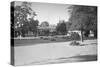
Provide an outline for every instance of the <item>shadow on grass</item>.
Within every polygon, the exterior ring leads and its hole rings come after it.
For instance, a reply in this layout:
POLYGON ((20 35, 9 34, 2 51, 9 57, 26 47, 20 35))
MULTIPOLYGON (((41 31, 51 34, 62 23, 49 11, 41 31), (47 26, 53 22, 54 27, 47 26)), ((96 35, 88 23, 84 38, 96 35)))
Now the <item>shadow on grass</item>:
POLYGON ((73 58, 80 61, 96 61, 97 59, 97 55, 79 55, 75 56, 69 58, 73 58))
POLYGON ((54 64, 63 63, 67 63, 80 62, 84 62, 93 61, 97 61, 97 55, 76 55, 78 56, 69 57, 65 57, 53 59, 49 59, 42 61, 37 61, 26 64, 23 65, 34 65, 32 64, 36 65, 40 65, 49 64, 54 64))
POLYGON ((56 59, 56 61, 58 60, 58 62, 54 62, 50 62, 51 64, 60 63, 66 63, 79 62, 84 62, 93 61, 97 61, 97 55, 76 55, 78 56, 69 57, 65 58, 67 57, 64 57, 56 59))

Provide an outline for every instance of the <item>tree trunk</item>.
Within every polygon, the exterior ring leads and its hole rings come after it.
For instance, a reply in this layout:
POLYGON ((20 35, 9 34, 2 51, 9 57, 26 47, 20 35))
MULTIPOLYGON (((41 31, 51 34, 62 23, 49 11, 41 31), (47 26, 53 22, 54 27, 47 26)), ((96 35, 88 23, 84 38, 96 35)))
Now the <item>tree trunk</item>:
POLYGON ((83 38, 83 31, 81 31, 81 33, 80 37, 82 42, 84 41, 83 38))

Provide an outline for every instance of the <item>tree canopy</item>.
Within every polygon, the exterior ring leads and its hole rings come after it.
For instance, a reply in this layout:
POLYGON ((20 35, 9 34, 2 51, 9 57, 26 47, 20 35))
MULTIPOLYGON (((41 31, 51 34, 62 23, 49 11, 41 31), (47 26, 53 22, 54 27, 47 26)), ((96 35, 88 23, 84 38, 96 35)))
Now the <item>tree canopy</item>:
POLYGON ((40 25, 41 27, 45 27, 49 26, 49 23, 46 21, 42 22, 40 25))
POLYGON ((33 32, 33 29, 36 29, 36 27, 38 25, 38 21, 37 20, 34 20, 34 18, 36 16, 36 14, 34 10, 32 10, 32 8, 31 8, 31 3, 28 2, 22 2, 22 4, 21 5, 17 5, 15 6, 15 5, 13 5, 11 6, 11 9, 12 10, 11 13, 12 15, 11 15, 11 18, 15 19, 11 21, 12 27, 14 29, 15 32, 14 33, 15 35, 19 33, 19 35, 22 35, 23 36, 24 34, 27 33, 28 31, 32 31, 33 32), (28 16, 31 16, 28 18, 28 16), (32 28, 34 28, 32 29, 32 28))
POLYGON ((59 33, 63 35, 67 33, 67 31, 66 22, 62 20, 63 21, 59 21, 59 23, 57 25, 56 29, 58 33, 59 35, 59 33))
POLYGON ((72 11, 71 12, 71 16, 69 20, 72 24, 70 28, 70 30, 75 30, 88 31, 86 30, 90 31, 90 30, 95 32, 96 35, 97 33, 97 7, 95 6, 81 6, 73 5, 75 6, 71 6, 72 11))

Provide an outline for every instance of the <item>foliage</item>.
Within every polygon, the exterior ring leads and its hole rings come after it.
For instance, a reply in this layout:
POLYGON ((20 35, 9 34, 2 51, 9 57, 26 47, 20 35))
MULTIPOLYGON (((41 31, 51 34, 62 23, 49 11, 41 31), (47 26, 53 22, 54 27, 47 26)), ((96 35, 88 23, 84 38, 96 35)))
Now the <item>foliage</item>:
POLYGON ((65 21, 59 21, 59 23, 57 25, 56 30, 58 34, 60 34, 65 35, 67 32, 66 24, 65 21))
MULTIPOLYGON (((90 30, 94 32, 94 33, 97 38, 97 7, 95 6, 80 6, 74 5, 76 6, 71 6, 72 12, 71 11, 71 16, 69 20, 72 24, 70 28, 70 30, 79 30, 83 33, 84 30, 86 36, 88 36, 88 31, 90 31, 90 30)), ((82 33, 82 35, 83 35, 83 34, 82 33)))
POLYGON ((49 25, 50 24, 46 21, 42 22, 40 26, 43 27, 48 27, 49 25))
POLYGON ((80 40, 80 37, 78 33, 74 32, 72 32, 70 38, 72 40, 80 40))
POLYGON ((72 24, 71 22, 66 22, 66 29, 69 30, 70 30, 70 28, 72 24))
POLYGON ((38 20, 30 19, 30 24, 29 22, 30 30, 31 31, 32 31, 36 36, 38 32, 36 31, 38 30, 37 28, 39 21, 38 20))
POLYGON ((56 41, 56 39, 54 38, 50 38, 51 41, 56 41))
POLYGON ((90 32, 89 30, 85 30, 84 35, 85 37, 89 37, 88 36, 90 32))
POLYGON ((49 30, 47 27, 49 27, 49 23, 46 21, 45 21, 41 23, 40 27, 43 27, 42 32, 43 35, 48 36, 50 31, 49 30))
POLYGON ((36 20, 35 22, 34 18, 36 15, 36 13, 32 10, 31 5, 31 3, 26 2, 22 2, 22 4, 20 5, 12 6, 11 11, 12 9, 11 14, 12 14, 11 18, 15 19, 11 21, 12 26, 11 24, 13 30, 14 30, 15 37, 16 36, 20 36, 18 35, 25 36, 25 33, 28 33, 28 31, 32 31, 33 33, 33 28, 36 32, 36 26, 38 25, 38 21, 36 20), (30 18, 27 17, 30 16, 30 18))
POLYGON ((69 44, 75 46, 79 46, 80 44, 80 43, 76 41, 73 41, 69 44))

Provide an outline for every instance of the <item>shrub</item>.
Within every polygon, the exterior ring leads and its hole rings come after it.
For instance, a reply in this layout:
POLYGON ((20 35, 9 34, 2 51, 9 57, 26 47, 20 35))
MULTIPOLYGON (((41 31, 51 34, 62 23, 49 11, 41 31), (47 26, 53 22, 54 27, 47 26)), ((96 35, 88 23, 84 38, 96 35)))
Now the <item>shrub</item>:
POLYGON ((56 39, 54 38, 49 39, 52 41, 56 41, 56 39))
POLYGON ((72 41, 73 40, 80 40, 80 37, 78 33, 74 32, 72 32, 70 37, 72 41))
POLYGON ((40 39, 43 39, 43 37, 40 37, 40 39))
POLYGON ((69 44, 75 46, 79 46, 80 44, 80 43, 76 41, 73 41, 69 44))
POLYGON ((66 39, 68 37, 63 37, 61 38, 66 39))
POLYGON ((48 40, 50 38, 43 38, 44 40, 48 40))

